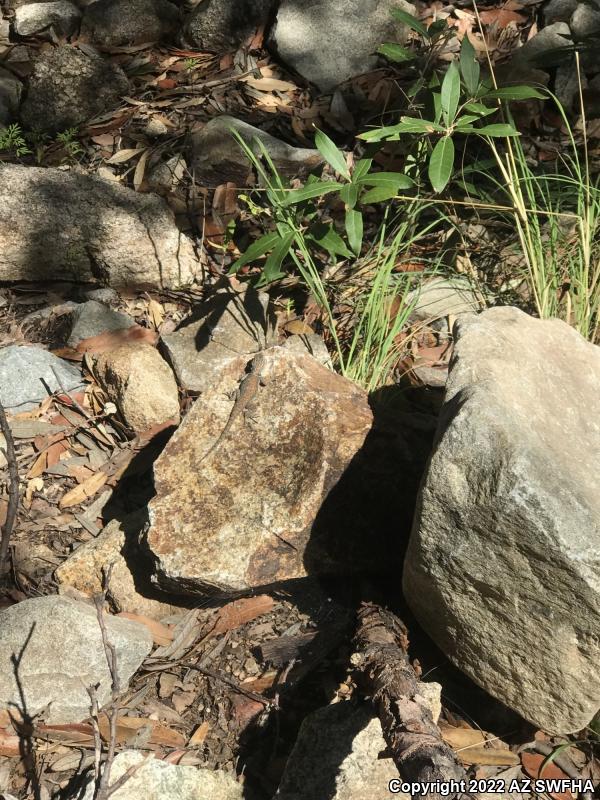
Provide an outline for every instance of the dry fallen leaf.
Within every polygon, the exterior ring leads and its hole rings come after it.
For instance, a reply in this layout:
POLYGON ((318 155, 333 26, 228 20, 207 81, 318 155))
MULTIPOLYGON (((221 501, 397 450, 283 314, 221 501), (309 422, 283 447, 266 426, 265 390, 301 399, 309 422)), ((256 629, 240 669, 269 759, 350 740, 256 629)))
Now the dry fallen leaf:
MULTIPOLYGON (((541 772, 540 770, 547 757, 540 754, 527 751, 521 752, 521 761, 524 771, 534 780, 540 778, 544 780, 557 779, 568 780, 569 776, 553 762, 548 763, 541 772)), ((571 792, 567 791, 562 793, 547 793, 555 800, 572 800, 573 796, 571 792)))
POLYGON ((259 596, 233 601, 223 607, 217 612, 215 624, 210 634, 223 633, 237 628, 261 615, 270 612, 274 606, 274 600, 268 595, 261 595, 259 596))
POLYGON ((159 622, 146 616, 127 612, 120 612, 117 616, 138 622, 148 628, 152 635, 154 644, 163 646, 169 644, 174 638, 173 630, 159 622))
POLYGON ((59 507, 62 509, 71 507, 80 504, 92 496, 105 484, 108 479, 106 473, 99 471, 82 483, 75 487, 64 495, 59 502, 59 507))
POLYGON ((190 738, 188 743, 188 747, 201 747, 204 743, 210 729, 210 723, 207 721, 203 721, 196 729, 190 738))
MULTIPOLYGON (((117 721, 117 743, 126 744, 145 728, 149 730, 148 744, 163 745, 169 747, 185 747, 185 737, 180 733, 152 719, 136 717, 119 717, 117 721)), ((106 715, 102 714, 99 719, 99 725, 101 736, 107 742, 110 734, 110 724, 106 715)))

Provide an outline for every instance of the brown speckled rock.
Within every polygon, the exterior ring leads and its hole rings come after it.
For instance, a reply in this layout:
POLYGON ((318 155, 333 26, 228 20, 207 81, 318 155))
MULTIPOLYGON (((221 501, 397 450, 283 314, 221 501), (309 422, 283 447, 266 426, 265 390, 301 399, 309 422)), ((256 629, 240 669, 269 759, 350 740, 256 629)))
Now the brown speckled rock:
POLYGON ((178 423, 180 417, 177 385, 171 369, 154 347, 145 343, 133 343, 90 357, 93 365, 94 373, 112 401, 116 404, 125 421, 135 432, 140 433, 169 422, 178 423))
POLYGON ((324 511, 327 499, 334 503, 334 490, 362 447, 371 428, 372 416, 365 391, 321 365, 312 356, 292 354, 287 348, 275 347, 266 350, 263 383, 246 418, 238 417, 230 432, 206 459, 202 459, 226 425, 233 404, 229 394, 237 387, 245 359, 225 373, 220 384, 204 392, 154 465, 156 496, 149 505, 150 527, 143 540, 156 564, 156 580, 164 588, 189 592, 242 590, 312 573, 343 573, 364 568, 366 563, 380 555, 362 531, 355 541, 356 529, 344 517, 342 513, 324 511))

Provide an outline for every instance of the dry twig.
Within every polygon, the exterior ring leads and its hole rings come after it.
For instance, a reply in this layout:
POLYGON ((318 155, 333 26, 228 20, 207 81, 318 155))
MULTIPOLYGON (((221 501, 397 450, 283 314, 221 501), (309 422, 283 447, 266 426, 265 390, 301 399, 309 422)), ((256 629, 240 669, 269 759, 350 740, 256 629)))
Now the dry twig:
POLYGON ((0 401, 0 429, 6 442, 5 456, 7 460, 9 474, 8 505, 5 523, 1 530, 0 553, 0 583, 5 583, 10 569, 10 559, 9 546, 11 537, 17 517, 19 493, 19 475, 13 436, 2 404, 0 401))

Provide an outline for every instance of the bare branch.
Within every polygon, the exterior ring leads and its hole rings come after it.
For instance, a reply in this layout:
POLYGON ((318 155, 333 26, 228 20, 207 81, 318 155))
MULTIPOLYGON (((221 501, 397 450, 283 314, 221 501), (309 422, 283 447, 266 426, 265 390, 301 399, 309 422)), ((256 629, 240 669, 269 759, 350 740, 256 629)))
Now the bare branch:
POLYGON ((0 552, 0 583, 5 583, 11 568, 9 546, 11 537, 17 517, 19 497, 19 475, 13 436, 2 404, 0 401, 0 429, 6 441, 6 447, 5 454, 7 461, 9 473, 9 495, 6 519, 1 531, 0 552))

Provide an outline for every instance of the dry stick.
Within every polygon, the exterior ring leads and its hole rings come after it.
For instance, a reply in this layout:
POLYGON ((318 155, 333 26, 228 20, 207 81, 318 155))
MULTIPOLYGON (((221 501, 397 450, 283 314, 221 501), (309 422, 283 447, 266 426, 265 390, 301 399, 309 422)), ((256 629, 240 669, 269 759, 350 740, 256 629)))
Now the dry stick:
POLYGON ((9 475, 9 495, 6 519, 1 531, 0 552, 0 583, 4 583, 10 570, 9 543, 17 517, 19 494, 19 475, 13 436, 2 404, 0 401, 0 429, 6 441, 6 449, 0 451, 4 453, 7 460, 9 475))
MULTIPOLYGON (((383 734, 402 779, 409 782, 445 782, 456 781, 456 789, 445 794, 444 798, 462 798, 467 796, 463 789, 468 785, 466 773, 451 748, 444 742, 427 706, 418 701, 419 680, 407 656, 408 639, 406 627, 396 616, 375 604, 364 603, 359 610, 357 630, 354 642, 357 651, 352 658, 357 685, 371 698, 381 722, 383 734)), ((442 800, 440 792, 428 791, 427 800, 442 800)), ((412 793, 415 798, 423 795, 418 791, 412 793)))

